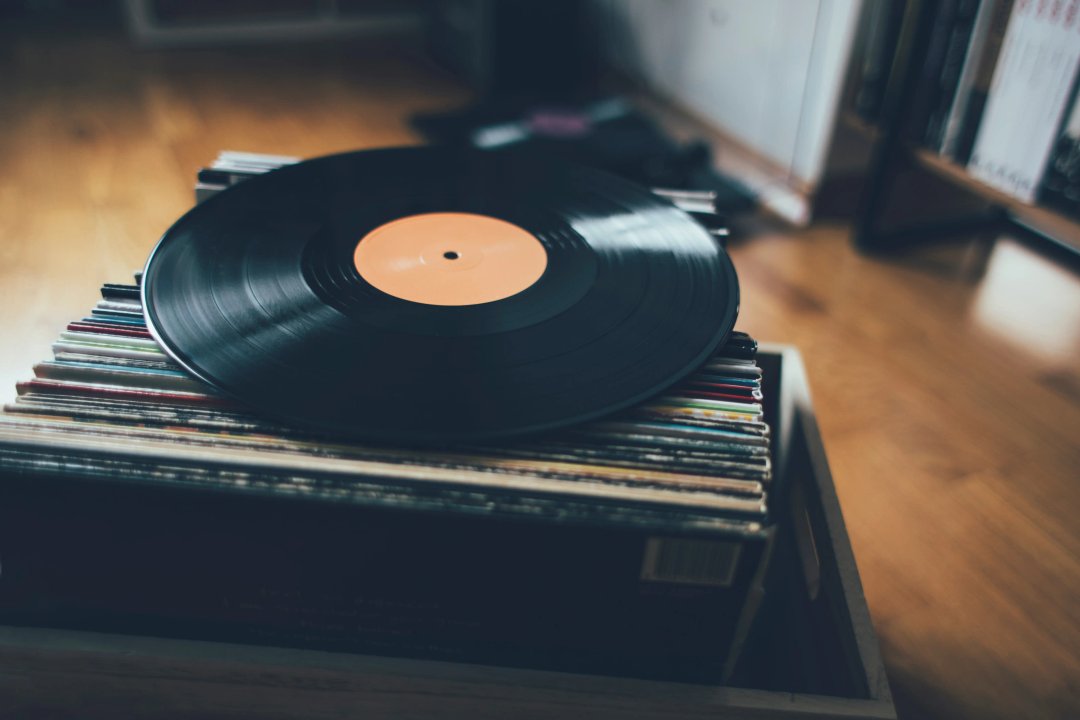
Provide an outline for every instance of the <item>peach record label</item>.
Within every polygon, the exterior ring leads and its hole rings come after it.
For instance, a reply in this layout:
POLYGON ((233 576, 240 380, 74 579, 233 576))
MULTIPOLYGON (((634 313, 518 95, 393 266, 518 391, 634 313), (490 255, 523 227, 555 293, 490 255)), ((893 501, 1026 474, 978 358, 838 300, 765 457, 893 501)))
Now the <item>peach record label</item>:
POLYGON ((383 292, 403 300, 435 306, 464 306, 494 302, 517 294, 533 285, 543 274, 547 266, 547 251, 533 234, 510 222, 479 214, 448 212, 422 214, 400 218, 377 227, 361 239, 354 252, 354 265, 364 280, 383 292))

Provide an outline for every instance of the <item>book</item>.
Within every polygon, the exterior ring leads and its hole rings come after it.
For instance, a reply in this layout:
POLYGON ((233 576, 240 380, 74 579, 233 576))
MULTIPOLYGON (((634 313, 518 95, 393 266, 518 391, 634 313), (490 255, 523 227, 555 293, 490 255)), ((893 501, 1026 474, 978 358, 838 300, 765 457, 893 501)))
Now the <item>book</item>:
POLYGON ((1080 87, 1074 90, 1070 111, 1053 146, 1048 164, 1039 191, 1039 203, 1061 211, 1080 220, 1080 87))
POLYGON ((865 121, 872 124, 878 121, 896 50, 903 18, 903 2, 878 2, 869 4, 867 8, 866 30, 867 36, 862 52, 853 103, 854 111, 865 121))
POLYGON ((980 7, 979 0, 959 0, 949 30, 937 85, 934 89, 935 101, 924 128, 923 145, 938 151, 944 138, 947 123, 965 64, 980 7))
POLYGON ((987 13, 985 31, 977 29, 978 35, 972 35, 972 43, 981 43, 982 47, 970 47, 968 58, 972 72, 958 83, 956 100, 948 122, 957 125, 948 125, 941 150, 942 154, 961 165, 967 165, 975 144, 975 135, 982 120, 987 98, 1001 51, 1001 47, 1012 11, 1014 0, 986 0, 980 7, 980 13, 987 13))
POLYGON ((942 73, 960 0, 943 0, 937 6, 925 57, 921 67, 917 85, 911 99, 911 106, 904 135, 916 142, 921 142, 925 136, 928 123, 933 112, 938 103, 942 73))
MULTIPOLYGON (((970 35, 962 66, 943 125, 940 140, 936 148, 939 154, 949 157, 953 156, 960 133, 961 126, 971 100, 987 48, 991 41, 992 22, 1004 0, 982 0, 979 4, 970 35)), ((990 80, 987 74, 987 85, 990 80)))

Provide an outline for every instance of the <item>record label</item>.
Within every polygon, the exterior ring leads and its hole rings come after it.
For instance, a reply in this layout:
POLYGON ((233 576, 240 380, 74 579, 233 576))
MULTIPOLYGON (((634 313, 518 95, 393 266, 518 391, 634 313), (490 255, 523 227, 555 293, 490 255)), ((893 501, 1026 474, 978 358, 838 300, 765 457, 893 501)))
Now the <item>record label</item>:
POLYGON ((372 230, 358 243, 354 255, 354 264, 361 277, 377 289, 401 300, 436 306, 466 306, 498 301, 520 293, 534 284, 543 274, 547 266, 547 254, 539 240, 529 232, 509 222, 492 217, 470 213, 426 213, 393 220, 372 230))

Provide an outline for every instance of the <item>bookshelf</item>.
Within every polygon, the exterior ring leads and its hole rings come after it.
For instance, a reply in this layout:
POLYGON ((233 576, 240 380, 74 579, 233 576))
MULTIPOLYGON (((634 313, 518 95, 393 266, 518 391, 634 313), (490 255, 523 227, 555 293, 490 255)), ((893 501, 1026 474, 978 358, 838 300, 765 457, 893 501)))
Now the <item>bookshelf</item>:
POLYGON ((1047 237, 1080 253, 1080 221, 1053 209, 1038 205, 1027 204, 972 177, 965 168, 927 149, 913 148, 913 156, 920 166, 984 198, 1005 212, 1009 219, 1036 233, 1047 237))
POLYGON ((865 193, 855 221, 854 241, 857 247, 868 252, 883 251, 963 232, 1013 227, 1040 236, 1080 256, 1080 220, 1052 208, 1024 202, 973 177, 964 166, 913 141, 909 136, 912 109, 921 77, 922 65, 932 42, 937 4, 928 0, 907 0, 878 123, 871 123, 850 109, 840 112, 840 122, 871 142, 873 147, 865 193), (985 201, 989 207, 984 213, 961 215, 951 220, 915 221, 902 227, 885 227, 881 220, 893 195, 896 176, 910 167, 920 168, 985 201))

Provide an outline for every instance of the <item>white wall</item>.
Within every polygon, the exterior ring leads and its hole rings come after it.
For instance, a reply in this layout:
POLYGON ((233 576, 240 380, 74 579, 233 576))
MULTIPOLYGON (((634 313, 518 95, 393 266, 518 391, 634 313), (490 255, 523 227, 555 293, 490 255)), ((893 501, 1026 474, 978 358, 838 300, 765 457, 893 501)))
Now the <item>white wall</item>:
POLYGON ((812 185, 821 178, 861 0, 597 0, 604 45, 611 61, 759 153, 787 168, 795 180, 812 185))

